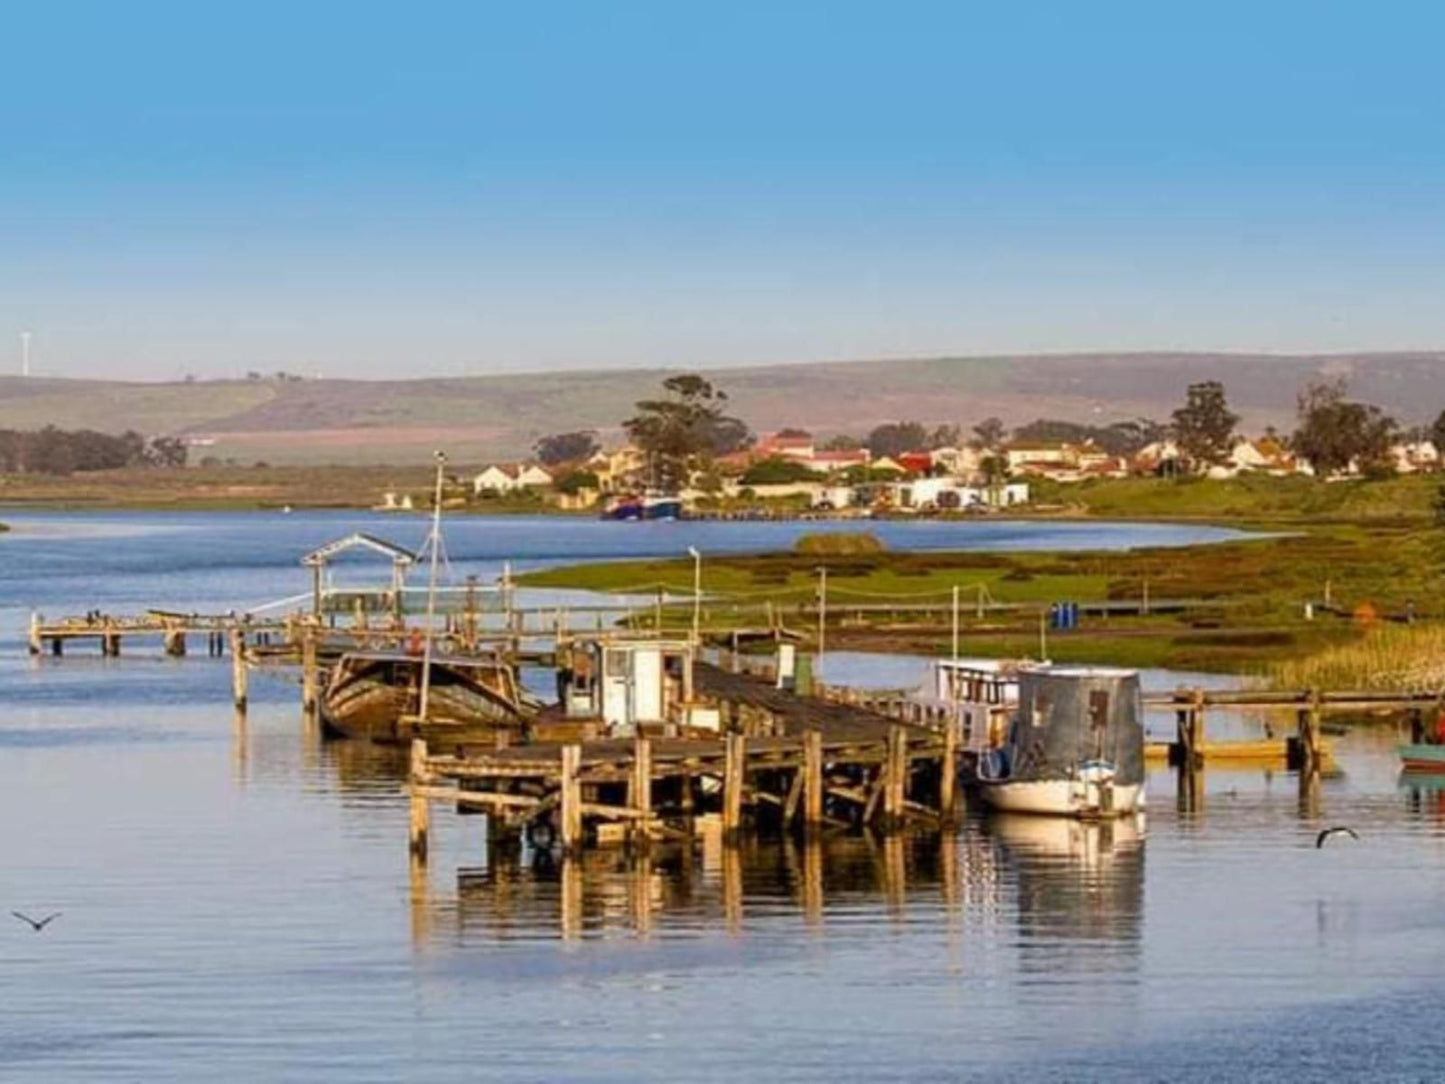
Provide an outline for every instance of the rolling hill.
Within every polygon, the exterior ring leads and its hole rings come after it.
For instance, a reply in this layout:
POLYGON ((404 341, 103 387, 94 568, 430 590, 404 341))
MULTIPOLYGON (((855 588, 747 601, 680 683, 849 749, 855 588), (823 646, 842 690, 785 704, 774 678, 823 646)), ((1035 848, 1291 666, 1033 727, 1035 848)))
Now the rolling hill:
MULTIPOLYGON (((639 369, 399 380, 229 381, 137 383, 0 376, 0 427, 33 428, 45 425, 184 434, 207 442, 196 454, 280 463, 420 463, 439 445, 460 459, 523 455, 541 434, 591 427, 613 436, 637 399, 653 393, 666 371, 639 369)), ((1354 396, 1379 404, 1405 423, 1428 421, 1445 407, 1445 352, 1300 355, 1153 353, 1006 356, 807 363, 722 369, 709 374, 729 394, 734 411, 760 432, 794 424, 821 433, 863 433, 879 422, 905 419, 968 425, 994 414, 1012 425, 1042 416, 1101 422, 1139 416, 1166 418, 1192 380, 1217 379, 1225 383, 1231 404, 1250 426, 1290 425, 1298 388, 1317 375, 1347 375, 1354 396)))

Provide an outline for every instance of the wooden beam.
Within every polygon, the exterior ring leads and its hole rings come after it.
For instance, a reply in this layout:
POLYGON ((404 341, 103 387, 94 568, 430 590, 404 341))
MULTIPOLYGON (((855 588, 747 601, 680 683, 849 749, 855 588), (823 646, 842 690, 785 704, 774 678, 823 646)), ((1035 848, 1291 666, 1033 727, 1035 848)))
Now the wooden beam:
POLYGON ((570 853, 580 849, 583 841, 583 816, 579 768, 581 756, 581 746, 576 744, 562 746, 560 757, 560 789, 561 793, 560 830, 560 843, 564 851, 570 853))
POLYGON ((822 737, 821 730, 811 729, 804 734, 803 791, 804 821, 806 826, 815 827, 823 821, 824 791, 822 737))
POLYGON ((736 834, 742 826, 743 795, 746 779, 746 738, 741 734, 729 734, 725 735, 726 761, 724 774, 723 819, 723 830, 725 835, 736 834))

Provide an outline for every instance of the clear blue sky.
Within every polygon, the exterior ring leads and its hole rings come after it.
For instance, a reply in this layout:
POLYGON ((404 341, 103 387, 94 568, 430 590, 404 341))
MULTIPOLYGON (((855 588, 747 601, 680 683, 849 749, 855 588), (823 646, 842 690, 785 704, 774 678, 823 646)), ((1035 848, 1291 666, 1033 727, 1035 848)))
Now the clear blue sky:
POLYGON ((39 368, 69 375, 220 376, 257 368, 358 376, 1046 350, 1171 348, 1301 350, 1445 347, 1445 8, 1435 4, 1298 2, 690 3, 69 3, 5 4, 0 34, 0 368, 10 369, 20 329, 34 328, 39 368))

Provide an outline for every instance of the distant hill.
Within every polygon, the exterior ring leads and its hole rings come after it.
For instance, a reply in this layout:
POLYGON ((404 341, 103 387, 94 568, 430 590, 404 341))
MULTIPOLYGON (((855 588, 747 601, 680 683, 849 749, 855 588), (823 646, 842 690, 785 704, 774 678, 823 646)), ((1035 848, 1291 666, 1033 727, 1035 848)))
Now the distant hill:
MULTIPOLYGON (((458 460, 523 455, 540 435, 590 426, 613 436, 636 400, 653 392, 666 371, 638 369, 389 381, 204 381, 180 383, 135 383, 0 376, 0 427, 31 428, 46 425, 189 435, 213 441, 195 454, 279 463, 420 462, 441 445, 458 460)), ((709 374, 730 396, 734 411, 760 432, 794 424, 821 433, 863 433, 884 420, 971 424, 993 414, 1014 425, 1042 416, 1098 423, 1140 416, 1163 419, 1179 404, 1190 381, 1219 378, 1248 425, 1291 424, 1296 393, 1312 376, 1346 375, 1356 396, 1384 407, 1405 424, 1431 420, 1445 405, 1445 352, 1301 356, 1169 353, 1043 355, 830 362, 723 369, 709 374)))

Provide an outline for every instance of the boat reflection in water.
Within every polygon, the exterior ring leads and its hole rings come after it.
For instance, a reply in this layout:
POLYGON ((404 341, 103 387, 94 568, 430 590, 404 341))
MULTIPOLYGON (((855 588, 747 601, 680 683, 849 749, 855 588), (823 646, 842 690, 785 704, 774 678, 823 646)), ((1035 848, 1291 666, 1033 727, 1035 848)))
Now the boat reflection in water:
MULTIPOLYGON (((1016 877, 1018 918, 1022 942, 1070 940, 1111 943, 1133 943, 1139 939, 1144 900, 1144 861, 1145 819, 1143 814, 1098 821, 1001 813, 986 821, 987 834, 996 842, 1000 864, 1011 869, 1016 877)), ((1049 952, 1049 967, 1058 969, 1061 958, 1049 952)), ((1097 953, 1088 966, 1097 967, 1100 963, 1097 953)))

